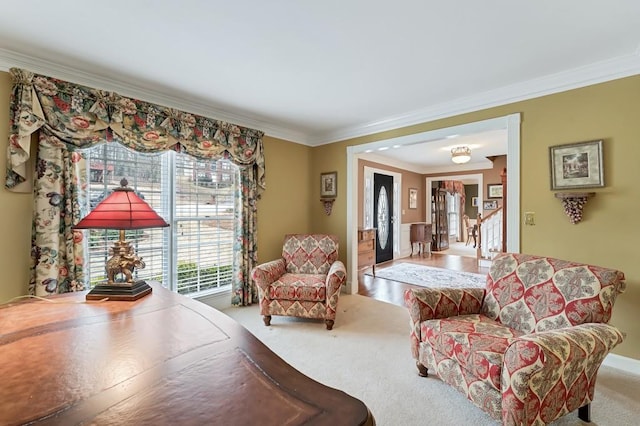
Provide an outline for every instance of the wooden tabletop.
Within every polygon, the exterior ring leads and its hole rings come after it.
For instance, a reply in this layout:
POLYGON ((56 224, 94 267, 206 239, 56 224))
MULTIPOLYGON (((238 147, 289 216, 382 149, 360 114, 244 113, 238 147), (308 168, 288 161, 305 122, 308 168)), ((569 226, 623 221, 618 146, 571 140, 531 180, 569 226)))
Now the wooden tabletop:
POLYGON ((53 303, 36 300, 0 306, 0 424, 121 424, 133 425, 152 424, 192 425, 207 424, 242 425, 358 425, 374 423, 366 405, 341 391, 324 386, 302 374, 286 363, 235 321, 209 306, 169 291, 155 283, 152 294, 134 302, 113 301, 84 303, 85 293, 70 293, 52 297, 53 303))

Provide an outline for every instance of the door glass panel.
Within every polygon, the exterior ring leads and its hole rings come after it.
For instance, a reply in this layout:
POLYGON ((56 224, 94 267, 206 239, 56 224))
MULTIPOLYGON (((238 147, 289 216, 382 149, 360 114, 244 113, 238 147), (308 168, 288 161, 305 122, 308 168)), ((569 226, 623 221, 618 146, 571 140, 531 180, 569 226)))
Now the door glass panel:
POLYGON ((389 232, 388 225, 389 227, 388 220, 389 216, 388 207, 388 199, 386 190, 384 186, 382 186, 379 193, 377 211, 378 214, 377 219, 377 223, 378 227, 377 229, 379 244, 381 249, 385 249, 388 242, 389 232))

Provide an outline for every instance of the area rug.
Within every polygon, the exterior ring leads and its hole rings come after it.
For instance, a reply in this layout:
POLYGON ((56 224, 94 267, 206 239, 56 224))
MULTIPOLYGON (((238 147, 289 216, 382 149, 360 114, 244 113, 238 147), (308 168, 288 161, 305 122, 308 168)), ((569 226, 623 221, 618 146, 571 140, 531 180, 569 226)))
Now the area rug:
MULTIPOLYGON (((409 314, 406 308, 358 295, 342 294, 339 300, 336 320, 333 330, 327 331, 323 321, 273 316, 270 328, 264 325, 257 305, 229 308, 223 311, 246 328, 289 364, 311 378, 326 385, 343 391, 363 401, 372 412, 378 426, 466 425, 483 426, 498 426, 496 422, 466 399, 464 395, 434 376, 419 377, 411 354, 409 331, 409 314)), ((640 387, 640 377, 603 365, 599 370, 591 412, 593 425, 604 426, 637 424, 637 414, 640 410, 640 401, 637 397, 637 391, 640 387)), ((555 426, 572 426, 585 425, 578 418, 576 413, 571 413, 551 424, 555 426)))
MULTIPOLYGON (((454 288, 485 287, 486 281, 486 274, 481 274, 455 271, 411 263, 399 263, 383 269, 376 269, 375 277, 424 287, 437 288, 441 287, 454 288)), ((367 272, 366 275, 373 275, 372 272, 367 272)))

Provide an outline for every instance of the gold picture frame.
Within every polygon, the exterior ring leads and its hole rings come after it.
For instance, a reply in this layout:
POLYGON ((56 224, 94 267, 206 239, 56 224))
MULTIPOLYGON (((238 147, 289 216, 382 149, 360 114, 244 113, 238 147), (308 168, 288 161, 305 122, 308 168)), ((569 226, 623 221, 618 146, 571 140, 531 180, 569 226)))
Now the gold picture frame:
POLYGON ((337 172, 331 172, 321 173, 321 183, 320 194, 321 198, 337 198, 337 172))

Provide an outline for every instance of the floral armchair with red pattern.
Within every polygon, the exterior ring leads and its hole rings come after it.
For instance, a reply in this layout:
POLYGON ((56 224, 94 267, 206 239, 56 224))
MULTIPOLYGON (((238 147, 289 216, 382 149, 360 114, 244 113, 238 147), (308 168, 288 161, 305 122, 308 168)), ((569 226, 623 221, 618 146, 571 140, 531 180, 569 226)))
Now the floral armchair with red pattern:
POLYGON ((608 352, 624 339, 619 330, 608 324, 616 297, 625 289, 623 273, 616 270, 544 257, 505 253, 493 259, 485 288, 453 289, 408 289, 404 296, 410 315, 412 353, 421 376, 427 376, 428 369, 464 394, 475 404, 505 425, 538 425, 547 424, 577 408, 580 419, 590 421, 589 404, 593 399, 597 371, 608 352))
POLYGON ((346 270, 344 264, 338 260, 338 240, 336 236, 321 234, 288 234, 284 239, 282 258, 256 266, 252 272, 252 277, 259 289, 260 297, 260 311, 264 318, 265 325, 270 325, 272 315, 282 315, 320 319, 324 319, 328 330, 331 330, 334 324, 339 296, 342 284, 346 282, 346 270))

